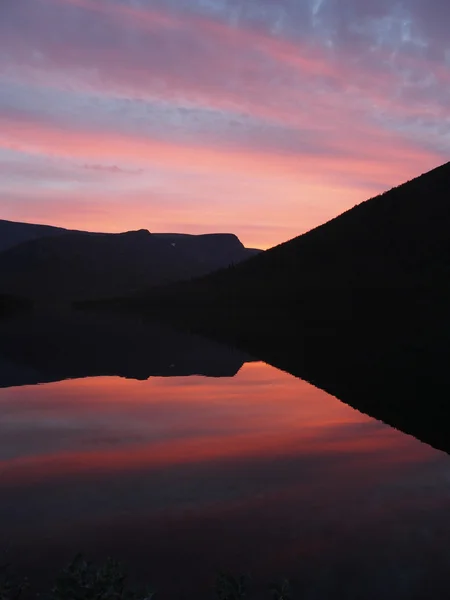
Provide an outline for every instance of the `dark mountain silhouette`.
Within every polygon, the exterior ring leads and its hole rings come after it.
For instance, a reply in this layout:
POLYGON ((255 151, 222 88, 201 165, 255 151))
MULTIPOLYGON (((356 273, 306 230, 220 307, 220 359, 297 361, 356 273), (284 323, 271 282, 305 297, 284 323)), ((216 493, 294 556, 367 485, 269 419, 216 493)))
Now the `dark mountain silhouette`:
POLYGON ((60 310, 46 312, 42 311, 17 318, 0 321, 0 388, 52 382, 68 379, 102 376, 119 376, 132 379, 145 380, 152 376, 167 377, 197 375, 212 377, 232 377, 241 369, 243 363, 254 360, 246 354, 210 340, 176 331, 164 325, 111 314, 98 315, 60 310))
MULTIPOLYGON (((114 234, 101 234, 60 230, 58 235, 41 237, 22 242, 0 253, 0 292, 47 300, 72 299, 79 300, 95 296, 102 297, 130 292, 155 285, 192 278, 244 260, 259 252, 244 247, 236 236, 229 234, 192 235, 172 234, 152 234, 145 230, 114 234)), ((38 226, 38 234, 47 231, 45 227, 38 226)), ((19 227, 17 231, 25 234, 28 229, 19 227)), ((9 235, 10 243, 15 235, 9 235)))
POLYGON ((44 225, 15 222, 4 220, 0 220, 0 253, 21 243, 44 237, 64 235, 71 231, 63 228, 44 225))
POLYGON ((189 283, 170 286, 111 303, 119 308, 156 314, 190 328, 236 344, 262 359, 314 383, 355 407, 396 426, 438 447, 450 451, 450 382, 447 375, 450 353, 450 163, 355 207, 308 233, 270 250, 244 263, 189 283))
MULTIPOLYGON (((403 289, 410 286, 430 287, 446 282, 450 269, 449 253, 450 249, 450 205, 448 198, 450 187, 450 163, 427 174, 357 206, 329 222, 305 234, 278 246, 231 270, 223 270, 186 286, 169 288, 160 292, 170 297, 173 290, 179 289, 200 301, 204 298, 208 304, 214 295, 223 299, 223 304, 228 306, 230 302, 241 308, 248 304, 254 309, 255 305, 272 307, 284 304, 298 307, 306 300, 305 294, 315 290, 327 289, 342 290, 347 295, 351 289, 403 289)), ((343 307, 334 308, 339 297, 333 297, 332 302, 326 302, 329 308, 340 315, 343 307)))

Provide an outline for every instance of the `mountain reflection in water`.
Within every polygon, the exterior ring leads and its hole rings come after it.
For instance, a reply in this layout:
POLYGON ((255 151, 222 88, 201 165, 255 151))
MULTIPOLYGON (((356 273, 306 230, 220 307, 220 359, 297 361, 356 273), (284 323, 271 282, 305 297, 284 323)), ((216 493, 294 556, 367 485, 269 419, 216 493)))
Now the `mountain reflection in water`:
POLYGON ((291 577, 298 591, 312 598, 413 598, 438 597, 446 591, 449 533, 450 457, 354 410, 313 386, 260 362, 245 363, 234 377, 151 377, 147 382, 113 377, 98 377, 0 389, 0 500, 1 560, 4 556, 43 588, 79 550, 95 561, 110 555, 124 562, 133 578, 150 583, 161 591, 160 598, 209 598, 214 577, 219 568, 251 573, 257 587, 277 575, 291 577))

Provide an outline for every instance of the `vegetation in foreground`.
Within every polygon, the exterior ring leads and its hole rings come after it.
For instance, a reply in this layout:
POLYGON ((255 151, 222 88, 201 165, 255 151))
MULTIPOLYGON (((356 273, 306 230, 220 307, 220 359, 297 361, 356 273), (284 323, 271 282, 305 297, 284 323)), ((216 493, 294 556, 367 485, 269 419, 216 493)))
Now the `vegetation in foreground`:
MULTIPOLYGON (((128 585, 127 576, 121 565, 116 561, 109 559, 103 565, 98 566, 86 560, 82 555, 78 555, 72 562, 57 578, 50 592, 40 596, 47 600, 153 600, 158 593, 150 588, 142 589, 134 589, 128 585)), ((212 593, 212 597, 218 600, 242 600, 253 597, 249 589, 249 578, 242 575, 236 577, 229 573, 223 572, 218 574, 212 593)), ((27 580, 16 580, 10 573, 9 565, 0 566, 0 600, 19 600, 25 596, 29 597, 29 585, 27 580)), ((292 591, 288 579, 269 584, 267 597, 273 600, 293 600, 292 591)))

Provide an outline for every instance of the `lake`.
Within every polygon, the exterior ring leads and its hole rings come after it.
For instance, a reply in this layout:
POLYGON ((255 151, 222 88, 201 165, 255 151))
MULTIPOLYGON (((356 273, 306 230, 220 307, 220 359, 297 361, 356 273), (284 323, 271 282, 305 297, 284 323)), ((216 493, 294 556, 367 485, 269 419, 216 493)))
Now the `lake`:
MULTIPOLYGON (((299 598, 446 598, 450 555, 450 457, 353 409, 311 385, 261 362, 244 359, 234 368, 221 372, 216 363, 210 376, 194 374, 174 363, 167 364, 163 375, 141 380, 114 376, 99 376, 53 381, 38 384, 37 368, 21 367, 0 391, 0 562, 11 562, 20 573, 27 573, 35 589, 46 589, 58 571, 80 551, 96 562, 111 556, 123 562, 133 581, 149 583, 164 598, 209 598, 216 573, 222 569, 250 575, 256 592, 273 579, 289 577, 299 598), (18 385, 22 379, 35 384, 18 385)), ((0 371, 12 375, 11 362, 0 371)))

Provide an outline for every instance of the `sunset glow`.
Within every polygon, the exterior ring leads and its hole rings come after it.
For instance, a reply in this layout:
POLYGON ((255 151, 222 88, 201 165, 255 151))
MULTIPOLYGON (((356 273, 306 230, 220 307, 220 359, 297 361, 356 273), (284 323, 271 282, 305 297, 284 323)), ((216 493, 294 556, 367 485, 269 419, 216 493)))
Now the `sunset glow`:
MULTIPOLYGON (((81 548, 87 557, 116 556, 130 571, 176 598, 182 597, 180 588, 208 589, 208 582, 222 565, 234 571, 247 570, 260 581, 279 572, 297 577, 300 568, 311 574, 313 589, 337 577, 348 564, 357 575, 360 590, 372 589, 380 572, 390 571, 399 561, 408 560, 414 573, 432 564, 447 547, 449 531, 446 518, 449 497, 448 456, 347 406, 318 388, 261 362, 244 363, 235 377, 151 377, 147 380, 100 377, 0 389, 0 471, 2 535, 11 562, 39 574, 65 566, 81 548), (414 544, 426 534, 425 546, 414 544)), ((202 597, 192 591, 184 597, 202 597)))
POLYGON ((11 426, 2 433, 4 451, 8 452, 10 436, 12 455, 0 457, 1 482, 28 485, 49 479, 98 474, 128 473, 186 467, 197 464, 210 465, 244 460, 265 461, 278 458, 288 461, 300 456, 317 457, 332 455, 347 458, 353 455, 352 464, 356 469, 361 468, 361 461, 372 470, 389 458, 390 468, 396 469, 404 462, 415 463, 433 456, 435 452, 352 409, 315 387, 262 363, 249 363, 233 378, 216 380, 202 377, 156 378, 141 382, 115 378, 102 378, 65 381, 36 388, 22 387, 3 390, 0 395, 0 409, 11 426), (23 454, 13 454, 17 437, 27 439, 23 454), (37 410, 39 414, 39 427, 33 417, 37 410))
POLYGON ((420 2, 345 2, 345 10, 330 0, 303 2, 263 0, 256 2, 160 0, 26 0, 2 3, 0 15, 0 218, 100 231, 135 229, 197 233, 220 231, 235 232, 246 245, 267 248, 316 226, 355 204, 446 161, 450 147, 448 97, 450 77, 448 40, 441 27, 449 8, 442 0, 428 1, 426 11, 420 2))

